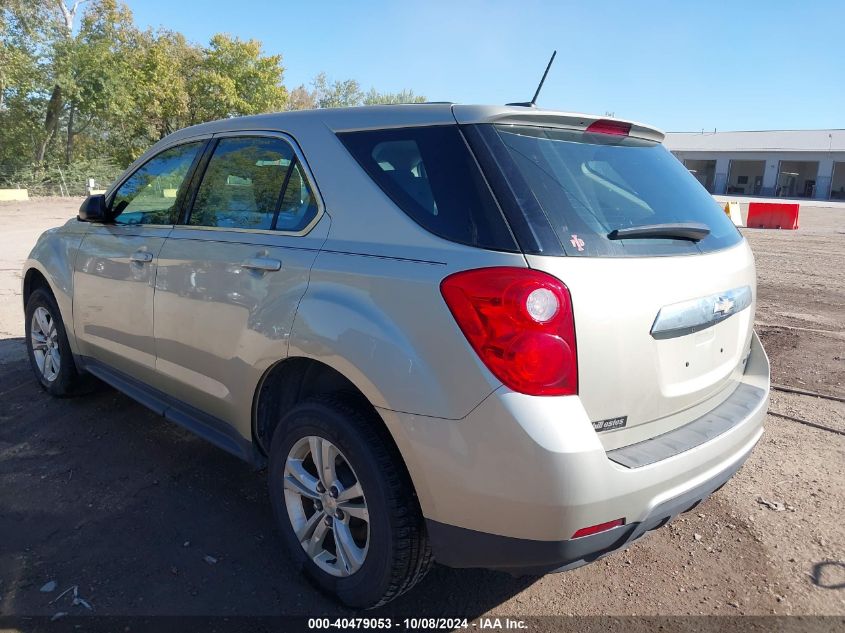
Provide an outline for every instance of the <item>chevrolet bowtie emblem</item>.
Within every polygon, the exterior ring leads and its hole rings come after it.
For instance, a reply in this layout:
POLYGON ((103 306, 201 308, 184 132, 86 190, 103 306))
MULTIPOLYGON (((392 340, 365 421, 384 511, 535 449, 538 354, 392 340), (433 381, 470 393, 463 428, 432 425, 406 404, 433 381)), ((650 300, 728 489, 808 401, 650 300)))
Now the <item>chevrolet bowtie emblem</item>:
POLYGON ((730 313, 734 306, 734 301, 728 298, 720 297, 715 303, 713 309, 713 314, 720 314, 724 315, 730 313))
POLYGON ((661 307, 656 316, 651 329, 651 336, 656 339, 664 339, 685 336, 715 325, 750 307, 754 301, 750 286, 743 286, 702 297, 695 298, 661 307))

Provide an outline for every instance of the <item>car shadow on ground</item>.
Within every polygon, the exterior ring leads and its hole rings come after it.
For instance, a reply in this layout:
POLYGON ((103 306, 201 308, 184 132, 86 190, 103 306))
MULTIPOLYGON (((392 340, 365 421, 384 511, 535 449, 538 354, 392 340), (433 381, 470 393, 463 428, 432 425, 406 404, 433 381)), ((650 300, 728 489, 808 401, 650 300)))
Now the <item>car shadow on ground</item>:
MULTIPOLYGON (((82 398, 51 399, 35 382, 25 356, 21 357, 22 339, 0 340, 0 346, 0 443, 0 615, 51 615, 60 611, 75 615, 352 615, 312 587, 291 564, 274 529, 266 489, 266 472, 254 472, 249 466, 158 417, 126 397, 106 387, 82 398), (73 604, 73 590, 60 598, 59 593, 76 585, 76 594, 94 609, 90 613, 82 603, 73 604), (53 592, 40 591, 51 580, 57 584, 53 592)), ((523 590, 536 580, 477 570, 454 570, 436 566, 422 583, 405 596, 367 615, 477 617, 523 590)))
MULTIPOLYGON (((4 338, 0 339, 0 374, 4 375, 7 373, 4 365, 13 362, 26 359, 26 349, 23 337, 13 337, 11 338, 4 338)), ((10 374, 5 380, 12 380, 16 382, 28 378, 32 378, 31 374, 20 373, 20 375, 14 376, 10 374)), ((3 383, 0 381, 0 392, 3 392, 3 383)))

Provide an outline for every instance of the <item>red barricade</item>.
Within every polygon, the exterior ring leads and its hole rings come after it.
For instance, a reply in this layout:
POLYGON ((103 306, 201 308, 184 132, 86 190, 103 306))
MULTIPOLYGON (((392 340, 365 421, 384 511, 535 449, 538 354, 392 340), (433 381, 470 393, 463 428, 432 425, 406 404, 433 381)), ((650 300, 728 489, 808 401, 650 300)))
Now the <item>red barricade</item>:
POLYGON ((799 203, 792 203, 749 202, 746 226, 750 228, 769 228, 794 230, 799 228, 798 218, 799 212, 799 203))

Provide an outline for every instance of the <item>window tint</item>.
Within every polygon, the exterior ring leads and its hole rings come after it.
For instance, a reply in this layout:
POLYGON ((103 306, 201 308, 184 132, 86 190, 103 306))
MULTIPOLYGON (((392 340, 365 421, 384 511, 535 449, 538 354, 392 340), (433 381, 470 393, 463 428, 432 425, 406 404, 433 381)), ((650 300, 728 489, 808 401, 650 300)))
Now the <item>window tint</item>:
MULTIPOLYGON (((288 178, 288 173, 298 173, 295 164, 295 156, 290 145, 281 139, 254 137, 239 137, 220 139, 206 169, 195 199, 189 221, 190 225, 234 228, 267 229, 273 228, 276 213, 282 198, 282 190, 287 180, 294 181, 294 177, 288 178)), ((289 211, 287 215, 298 214, 299 220, 307 214, 309 195, 304 210, 300 209, 302 203, 301 182, 293 197, 300 201, 296 209, 289 211)))
POLYGON ((173 224, 176 220, 176 204, 180 192, 186 184, 186 176, 204 142, 198 142, 181 145, 165 150, 146 163, 130 176, 117 190, 112 200, 111 208, 116 216, 114 220, 116 224, 128 225, 147 224, 173 224))
POLYGON ((738 243, 742 237, 713 198, 661 144, 634 138, 596 134, 552 128, 498 125, 496 130, 528 192, 523 199, 533 195, 568 255, 591 256, 680 254, 712 251, 738 243), (700 242, 666 239, 641 239, 610 240, 606 236, 615 229, 645 225, 686 222, 704 223, 711 233, 700 242))
POLYGON ((339 135, 346 147, 384 192, 408 215, 427 230, 448 240, 488 249, 513 251, 517 248, 502 215, 456 125, 353 132, 339 135))

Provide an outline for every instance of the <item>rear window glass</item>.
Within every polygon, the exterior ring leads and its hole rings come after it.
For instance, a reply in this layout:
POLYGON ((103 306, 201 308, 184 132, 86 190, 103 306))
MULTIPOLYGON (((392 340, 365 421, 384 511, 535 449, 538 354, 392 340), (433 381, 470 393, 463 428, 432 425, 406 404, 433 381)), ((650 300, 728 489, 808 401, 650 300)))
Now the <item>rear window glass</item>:
POLYGON ((339 138, 367 173, 401 210, 428 231, 451 241, 494 250, 517 251, 517 246, 493 197, 459 130, 456 125, 408 128, 342 133, 339 138))
POLYGON ((522 180, 522 185, 530 190, 567 254, 579 256, 622 256, 696 253, 721 249, 737 243, 743 238, 709 193, 699 183, 661 144, 633 138, 542 127, 496 125, 495 129, 522 180), (636 226, 691 222, 706 224, 711 233, 699 242, 678 239, 648 238, 611 240, 606 236, 613 230, 636 226))
POLYGON ((317 207, 308 184, 302 176, 300 166, 291 146, 282 139, 266 137, 231 137, 219 141, 207 166, 197 193, 189 219, 189 225, 243 229, 301 231, 316 215, 317 207))
POLYGON ((287 231, 300 231, 316 214, 318 209, 313 195, 301 171, 300 164, 296 162, 291 171, 285 188, 276 222, 275 229, 287 231))

